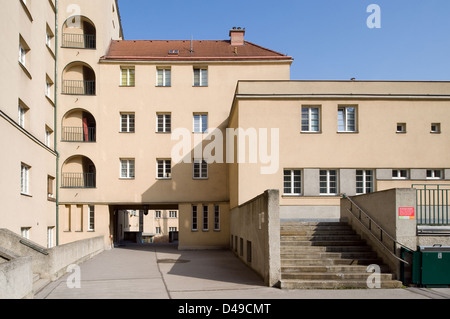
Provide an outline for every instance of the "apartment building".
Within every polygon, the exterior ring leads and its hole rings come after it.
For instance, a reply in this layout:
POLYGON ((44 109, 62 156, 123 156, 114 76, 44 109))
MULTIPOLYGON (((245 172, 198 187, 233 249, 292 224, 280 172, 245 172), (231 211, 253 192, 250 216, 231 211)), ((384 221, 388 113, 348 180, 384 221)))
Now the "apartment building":
POLYGON ((0 80, 0 85, 2 92, 0 99, 0 121, 1 175, 0 228, 6 228, 46 247, 53 247, 56 243, 56 175, 56 163, 57 155, 54 142, 55 122, 55 102, 54 87, 56 82, 55 77, 56 46, 55 41, 55 1, 3 1, 0 19, 3 35, 0 64, 3 75, 0 80))
POLYGON ((450 82, 338 81, 239 81, 229 119, 229 127, 240 128, 252 139, 252 128, 278 129, 277 170, 270 174, 261 175, 261 169, 268 165, 261 162, 254 164, 248 162, 230 164, 230 204, 232 208, 242 204, 269 189, 280 189, 280 216, 284 219, 339 219, 339 200, 342 193, 350 196, 395 188, 409 188, 415 184, 450 184, 450 135, 447 129, 449 125, 450 82))

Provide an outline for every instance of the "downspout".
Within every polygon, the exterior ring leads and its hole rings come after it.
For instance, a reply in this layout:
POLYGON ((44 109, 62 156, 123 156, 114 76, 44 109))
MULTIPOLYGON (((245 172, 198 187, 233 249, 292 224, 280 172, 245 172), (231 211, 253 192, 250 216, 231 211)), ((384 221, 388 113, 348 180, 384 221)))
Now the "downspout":
POLYGON ((57 155, 56 156, 56 187, 56 246, 59 246, 59 153, 57 147, 58 126, 57 119, 57 110, 58 102, 57 104, 58 90, 58 40, 59 36, 58 19, 58 0, 55 0, 55 61, 55 79, 54 84, 55 82, 54 99, 55 103, 54 118, 54 149, 57 155))

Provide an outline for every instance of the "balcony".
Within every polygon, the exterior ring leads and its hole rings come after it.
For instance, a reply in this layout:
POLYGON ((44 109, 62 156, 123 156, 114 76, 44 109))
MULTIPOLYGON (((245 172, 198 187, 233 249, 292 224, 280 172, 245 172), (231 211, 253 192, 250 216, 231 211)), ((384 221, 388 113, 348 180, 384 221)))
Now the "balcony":
POLYGON ((96 140, 96 128, 94 127, 64 127, 63 125, 62 130, 62 141, 65 142, 95 142, 96 140))
POLYGON ((96 142, 96 121, 92 114, 85 110, 81 109, 75 109, 66 113, 62 120, 61 141, 64 142, 71 142, 92 143, 96 142))
POLYGON ((76 188, 80 189, 80 188, 84 189, 95 188, 96 186, 96 174, 94 173, 62 173, 61 180, 61 187, 64 188, 76 188))
POLYGON ((93 162, 88 158, 84 156, 80 155, 75 155, 66 160, 62 167, 61 180, 61 188, 80 189, 91 189, 96 188, 96 168, 93 162))
POLYGON ((96 35, 92 34, 83 34, 67 33, 63 33, 62 40, 62 47, 65 48, 70 48, 91 49, 96 49, 96 35))
POLYGON ((95 84, 95 80, 63 80, 63 84, 62 91, 63 94, 76 95, 91 95, 91 96, 96 94, 95 84))
POLYGON ((73 62, 66 66, 63 72, 62 79, 62 94, 73 95, 84 95, 91 96, 96 95, 96 76, 94 70, 87 64, 83 62, 73 62))

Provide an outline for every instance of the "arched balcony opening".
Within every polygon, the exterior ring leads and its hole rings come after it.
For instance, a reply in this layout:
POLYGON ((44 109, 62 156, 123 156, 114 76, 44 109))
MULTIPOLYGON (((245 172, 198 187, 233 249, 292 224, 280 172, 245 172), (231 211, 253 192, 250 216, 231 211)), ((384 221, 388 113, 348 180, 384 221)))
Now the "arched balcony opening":
POLYGON ((85 17, 77 15, 69 18, 64 22, 62 29, 62 47, 65 48, 90 49, 96 49, 96 30, 95 26, 92 21, 85 17))
POLYGON ((96 186, 96 168, 93 162, 89 158, 80 155, 76 155, 66 160, 62 167, 61 182, 61 187, 64 188, 86 189, 95 188, 96 186))
POLYGON ((76 109, 68 112, 64 117, 62 121, 61 141, 66 142, 73 142, 92 143, 96 142, 96 121, 92 114, 84 110, 80 109, 76 109))
POLYGON ((87 64, 83 62, 73 62, 66 66, 63 72, 62 81, 62 93, 70 95, 96 95, 96 76, 94 70, 87 64))

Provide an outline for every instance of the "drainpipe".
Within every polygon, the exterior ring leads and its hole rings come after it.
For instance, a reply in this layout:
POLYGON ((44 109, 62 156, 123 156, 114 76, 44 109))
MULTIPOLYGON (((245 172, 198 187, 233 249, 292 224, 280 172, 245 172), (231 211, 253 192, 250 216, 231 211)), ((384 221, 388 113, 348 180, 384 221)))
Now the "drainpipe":
POLYGON ((57 149, 57 137, 58 133, 57 112, 58 82, 58 40, 59 36, 58 19, 58 0, 55 0, 55 61, 55 77, 54 84, 55 82, 54 99, 55 103, 54 118, 54 149, 57 155, 56 156, 56 190, 56 246, 59 246, 59 153, 57 149))

